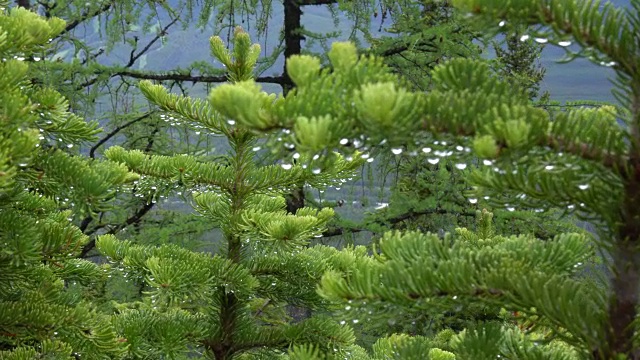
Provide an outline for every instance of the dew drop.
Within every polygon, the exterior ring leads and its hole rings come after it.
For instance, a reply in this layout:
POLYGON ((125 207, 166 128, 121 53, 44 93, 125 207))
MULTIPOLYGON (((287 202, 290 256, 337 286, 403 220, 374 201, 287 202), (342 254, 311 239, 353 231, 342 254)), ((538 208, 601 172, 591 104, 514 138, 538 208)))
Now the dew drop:
POLYGON ((312 170, 312 173, 317 175, 318 174, 322 173, 321 172, 321 169, 320 168, 316 168, 312 170))
POLYGON ((564 47, 570 46, 573 43, 570 41, 559 41, 557 45, 564 47))
POLYGON ((234 125, 237 123, 233 120, 229 120, 226 122, 230 125, 234 125))
POLYGON ((531 37, 528 35, 524 35, 520 37, 520 41, 522 42, 526 41, 531 37))
POLYGON ((402 153, 403 151, 403 149, 399 148, 395 148, 391 150, 393 154, 398 155, 402 153))
POLYGON ((534 40, 538 43, 543 44, 548 43, 549 40, 546 38, 535 38, 534 40))
POLYGON ((349 140, 349 139, 344 138, 340 140, 340 144, 343 145, 344 145, 348 144, 349 140))
POLYGON ((582 184, 578 186, 580 190, 587 190, 589 188, 589 184, 582 184))
POLYGON ((433 150, 429 147, 424 147, 423 149, 422 147, 422 151, 425 153, 429 153, 433 150))
POLYGON ((252 151, 256 152, 262 149, 261 148, 260 146, 256 146, 252 148, 252 151))
POLYGON ((499 22, 498 26, 500 27, 504 27, 506 24, 506 22, 507 21, 503 20, 499 22))
POLYGON ((434 165, 438 163, 440 159, 436 158, 432 158, 434 159, 429 159, 427 160, 429 163, 434 165))
POLYGON ((476 198, 469 198, 468 201, 472 204, 476 204, 478 201, 478 199, 476 198))
POLYGON ((293 165, 291 164, 283 164, 281 165, 283 169, 288 170, 290 170, 291 169, 293 165))
POLYGON ((554 168, 554 166, 552 165, 547 165, 546 167, 545 165, 545 170, 553 170, 554 168))
POLYGON ((461 163, 457 164, 456 163, 455 167, 460 170, 464 170, 467 166, 467 164, 461 163))

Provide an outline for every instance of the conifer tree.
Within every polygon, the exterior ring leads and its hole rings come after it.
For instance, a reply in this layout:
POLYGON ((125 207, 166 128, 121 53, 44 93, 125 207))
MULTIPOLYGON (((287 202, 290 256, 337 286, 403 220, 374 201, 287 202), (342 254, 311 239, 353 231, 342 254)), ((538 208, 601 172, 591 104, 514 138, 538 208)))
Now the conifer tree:
POLYGON ((289 347, 310 347, 330 356, 342 356, 349 351, 354 351, 352 330, 327 317, 328 303, 316 293, 317 284, 324 271, 331 269, 346 269, 355 257, 364 255, 364 249, 340 252, 332 248, 320 246, 308 247, 309 240, 321 234, 326 223, 334 213, 331 209, 300 208, 293 214, 287 213, 283 196, 288 189, 301 183, 322 188, 340 182, 363 163, 358 156, 348 160, 336 154, 321 163, 316 159, 293 155, 300 163, 287 162, 263 166, 256 163, 255 154, 258 137, 236 121, 218 112, 231 106, 246 116, 255 116, 262 106, 269 106, 276 98, 265 94, 256 102, 246 102, 257 90, 251 80, 260 49, 257 44, 251 45, 248 33, 236 28, 233 51, 228 51, 219 37, 211 38, 212 54, 227 67, 230 84, 222 84, 204 101, 169 93, 164 87, 147 82, 141 83, 141 89, 147 98, 168 114, 199 125, 228 139, 231 149, 218 163, 187 155, 153 156, 112 146, 105 154, 110 160, 125 164, 140 175, 170 182, 190 193, 194 207, 200 214, 219 226, 224 234, 224 244, 213 254, 193 252, 174 245, 155 247, 137 245, 108 235, 98 238, 97 247, 112 262, 125 271, 125 276, 145 284, 144 293, 148 295, 141 302, 117 305, 120 310, 114 321, 119 334, 128 340, 128 357, 188 357, 198 353, 212 359, 251 358, 275 358, 285 356, 289 347), (316 310, 312 316, 298 321, 287 318, 286 305, 300 305, 316 310), (227 89, 243 88, 244 98, 229 99, 227 89))
MULTIPOLYGON (((488 30, 512 22, 535 26, 529 34, 565 48, 573 42, 583 47, 577 52, 569 48, 570 55, 582 56, 616 71, 615 93, 624 110, 617 112, 615 107, 579 108, 552 114, 532 105, 525 93, 514 92, 511 85, 493 75, 485 61, 458 58, 436 68, 433 74, 434 88, 426 94, 409 92, 374 59, 357 57, 355 49, 343 44, 334 44, 331 74, 304 66, 290 66, 288 70, 310 90, 287 96, 282 102, 254 116, 236 117, 240 123, 265 131, 283 128, 292 128, 291 137, 325 145, 326 152, 339 147, 342 139, 358 139, 364 147, 384 140, 393 146, 409 143, 421 134, 471 147, 486 165, 468 174, 474 188, 466 194, 471 198, 487 197, 494 205, 523 206, 544 210, 557 206, 597 226, 599 235, 598 250, 608 252, 611 277, 604 288, 573 274, 573 268, 581 266, 588 243, 584 237, 566 233, 546 242, 531 241, 524 237, 513 238, 496 251, 481 249, 467 253, 454 240, 452 245, 425 234, 387 234, 381 254, 361 260, 349 274, 330 273, 324 278, 321 292, 329 299, 347 302, 353 311, 375 304, 412 308, 436 299, 496 303, 508 310, 535 319, 533 325, 543 330, 543 341, 563 340, 566 357, 602 359, 640 359, 636 335, 640 270, 638 188, 640 160, 640 78, 638 67, 639 1, 632 1, 633 12, 594 2, 558 1, 499 1, 463 0, 456 2, 467 11, 482 15, 488 30), (312 123, 297 120, 306 111, 338 119, 344 128, 339 135, 316 130, 312 123), (305 109, 293 104, 313 104, 305 109)), ((513 336, 507 326, 481 325, 464 333, 464 340, 455 346, 456 356, 463 359, 494 358, 512 350, 525 349, 515 358, 546 358, 528 336, 513 336), (500 348, 507 339, 516 339, 520 347, 500 348)), ((290 59, 290 64, 311 64, 311 58, 290 59)), ((441 156, 456 159, 456 153, 441 156)), ((240 87, 232 91, 240 96, 240 87)))
POLYGON ((0 359, 34 359, 38 358, 65 359, 119 359, 124 352, 124 346, 110 322, 110 317, 99 312, 91 300, 99 293, 106 276, 96 264, 75 258, 88 239, 71 221, 74 214, 86 214, 107 209, 116 187, 137 178, 123 166, 107 162, 92 162, 72 152, 78 145, 94 140, 99 130, 96 122, 88 122, 69 112, 67 101, 53 89, 34 85, 31 81, 31 70, 25 59, 37 56, 47 45, 50 39, 64 29, 65 22, 56 18, 46 20, 22 8, 7 9, 8 4, 3 1, 0 5, 0 151, 0 359))

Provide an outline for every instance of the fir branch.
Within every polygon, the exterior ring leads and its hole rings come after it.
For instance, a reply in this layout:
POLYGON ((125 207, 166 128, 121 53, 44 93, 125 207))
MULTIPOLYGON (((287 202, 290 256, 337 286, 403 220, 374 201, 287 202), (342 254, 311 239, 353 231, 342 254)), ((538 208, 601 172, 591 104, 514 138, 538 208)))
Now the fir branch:
MULTIPOLYGON (((476 213, 468 211, 455 212, 440 208, 433 209, 427 209, 418 211, 410 210, 405 213, 393 217, 374 220, 372 224, 383 226, 394 225, 406 220, 421 216, 433 214, 440 214, 469 217, 476 217, 476 213)), ((341 226, 329 228, 322 233, 322 237, 329 237, 338 236, 351 233, 356 233, 366 231, 373 231, 365 227, 353 227, 346 225, 341 225, 341 226)))
MULTIPOLYGON (((111 77, 119 76, 124 77, 130 77, 136 79, 164 81, 192 82, 193 83, 218 83, 227 82, 228 78, 224 76, 194 75, 177 72, 169 72, 164 74, 129 70, 122 70, 114 73, 111 77)), ((264 76, 262 77, 258 77, 255 81, 259 83, 271 83, 281 85, 285 82, 282 76, 264 76)))

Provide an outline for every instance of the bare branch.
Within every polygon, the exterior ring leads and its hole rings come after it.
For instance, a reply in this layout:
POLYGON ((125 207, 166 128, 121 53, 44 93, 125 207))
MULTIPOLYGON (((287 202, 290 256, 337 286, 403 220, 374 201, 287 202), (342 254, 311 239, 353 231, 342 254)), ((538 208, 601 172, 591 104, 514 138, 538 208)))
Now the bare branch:
POLYGON ((151 116, 156 111, 150 111, 124 124, 117 127, 106 135, 106 136, 101 139, 95 144, 92 146, 89 152, 89 158, 95 158, 95 152, 97 149, 99 147, 110 139, 122 130, 134 124, 151 116))

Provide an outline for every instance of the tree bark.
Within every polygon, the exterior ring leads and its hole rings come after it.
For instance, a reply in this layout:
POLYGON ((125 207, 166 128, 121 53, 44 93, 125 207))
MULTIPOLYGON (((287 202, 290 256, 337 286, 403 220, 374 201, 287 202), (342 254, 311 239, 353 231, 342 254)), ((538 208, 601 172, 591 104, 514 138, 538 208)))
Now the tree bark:
POLYGON ((30 9, 31 7, 30 0, 16 0, 16 2, 17 6, 22 7, 24 7, 26 9, 30 9))

